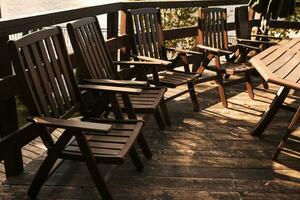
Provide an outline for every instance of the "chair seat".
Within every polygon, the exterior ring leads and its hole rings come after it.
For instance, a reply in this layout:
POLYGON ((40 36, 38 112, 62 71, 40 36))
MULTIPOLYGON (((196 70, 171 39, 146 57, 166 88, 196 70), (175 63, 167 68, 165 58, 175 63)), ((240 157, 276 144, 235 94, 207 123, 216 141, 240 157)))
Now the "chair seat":
MULTIPOLYGON (((138 113, 149 113, 156 109, 159 105, 161 101, 164 97, 164 95, 167 89, 165 88, 154 88, 148 87, 150 88, 143 88, 143 91, 138 95, 129 95, 134 110, 138 113)), ((119 104, 123 109, 124 105, 121 96, 118 96, 119 104)))
MULTIPOLYGON (((199 78, 200 75, 195 73, 191 73, 178 71, 163 71, 159 73, 159 77, 160 85, 167 86, 165 87, 175 88, 180 85, 182 85, 195 80, 195 79, 199 78)), ((154 82, 152 78, 153 77, 149 77, 149 80, 151 83, 154 82)))
MULTIPOLYGON (((120 124, 112 123, 112 130, 108 133, 86 133, 85 137, 92 152, 97 162, 102 163, 118 164, 122 164, 126 155, 130 150, 133 144, 136 140, 140 133, 144 122, 135 122, 133 123, 126 123, 120 124)), ((82 155, 76 140, 74 136, 74 138, 64 150, 61 155, 62 158, 74 160, 83 160, 82 155)))
POLYGON ((253 66, 249 66, 244 64, 241 64, 243 65, 239 64, 230 63, 225 65, 225 64, 221 66, 221 71, 226 74, 231 75, 239 73, 245 73, 243 72, 254 70, 254 67, 253 66))
MULTIPOLYGON (((253 66, 249 66, 244 64, 225 63, 221 64, 221 72, 225 74, 232 75, 240 73, 245 73, 243 72, 254 70, 254 68, 253 66)), ((215 72, 215 66, 210 66, 212 65, 206 67, 210 70, 214 70, 215 72)))

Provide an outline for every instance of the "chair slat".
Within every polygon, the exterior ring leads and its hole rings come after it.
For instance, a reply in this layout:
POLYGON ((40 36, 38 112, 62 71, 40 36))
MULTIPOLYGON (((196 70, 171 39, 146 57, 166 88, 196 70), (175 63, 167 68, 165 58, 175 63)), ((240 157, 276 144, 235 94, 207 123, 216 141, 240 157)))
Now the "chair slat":
MULTIPOLYGON (((56 80, 58 84, 59 89, 63 100, 64 100, 65 105, 67 109, 68 110, 72 108, 72 106, 69 100, 69 97, 66 89, 64 88, 66 87, 60 87, 65 85, 63 78, 62 80, 61 72, 62 73, 60 68, 58 64, 57 57, 56 59, 55 51, 52 47, 52 42, 49 37, 44 40, 45 41, 46 47, 48 52, 49 58, 51 61, 52 67, 55 74, 56 80)), ((60 98, 59 96, 58 98, 60 98)))
POLYGON ((148 42, 147 37, 147 33, 146 29, 145 16, 144 14, 140 14, 139 16, 139 20, 141 32, 141 38, 143 42, 144 46, 143 46, 145 54, 145 56, 150 56, 149 40, 148 42))
POLYGON ((136 15, 133 15, 133 19, 135 26, 136 31, 135 34, 136 32, 136 36, 135 38, 139 41, 136 43, 140 45, 138 45, 139 51, 138 53, 140 53, 138 54, 144 56, 145 54, 144 50, 143 52, 143 48, 142 43, 143 45, 142 37, 139 35, 143 34, 141 32, 140 24, 138 23, 139 19, 140 18, 136 15))
POLYGON ((222 40, 222 49, 228 50, 228 40, 227 25, 227 17, 226 8, 223 13, 222 11, 222 31, 223 29, 222 34, 222 38, 221 36, 222 40))
POLYGON ((51 63, 49 63, 49 59, 48 54, 45 47, 43 42, 42 41, 38 41, 38 47, 41 53, 41 55, 45 65, 45 70, 46 68, 49 77, 49 81, 51 85, 52 91, 53 89, 54 96, 58 106, 59 112, 60 110, 60 115, 61 115, 66 112, 66 110, 63 102, 61 96, 59 89, 57 85, 56 78, 54 74, 53 70, 51 66, 51 63))
POLYGON ((94 26, 90 25, 92 32, 97 38, 97 44, 96 44, 99 50, 99 54, 103 63, 102 67, 104 68, 107 75, 107 78, 111 78, 113 79, 118 78, 116 74, 117 74, 116 68, 115 68, 110 55, 109 56, 109 52, 105 43, 103 35, 101 33, 101 29, 99 25, 100 24, 95 24, 96 22, 92 25, 94 26))
POLYGON ((218 43, 219 41, 217 40, 219 33, 218 29, 217 31, 218 21, 216 16, 218 15, 218 12, 212 12, 212 19, 211 17, 212 23, 217 22, 216 23, 216 25, 211 24, 213 25, 212 26, 213 31, 212 29, 213 37, 213 46, 217 48, 218 48, 218 43))
POLYGON ((154 41, 152 40, 151 33, 153 31, 151 26, 150 25, 149 16, 148 14, 144 14, 143 17, 144 17, 145 31, 147 41, 150 57, 154 57, 154 51, 153 47, 154 41))
POLYGON ((35 95, 41 100, 38 102, 42 109, 43 113, 47 116, 51 116, 51 115, 48 108, 47 101, 44 95, 44 92, 41 86, 41 81, 37 73, 37 71, 31 57, 28 46, 26 46, 21 48, 22 52, 24 56, 23 58, 25 62, 25 66, 26 66, 30 75, 30 79, 32 80, 32 84, 31 87, 34 88, 35 92, 35 95))
POLYGON ((61 68, 62 74, 63 79, 67 89, 68 89, 67 91, 70 97, 70 100, 74 106, 77 102, 77 100, 76 95, 72 83, 75 80, 71 80, 71 77, 69 72, 67 71, 68 67, 65 62, 65 59, 62 59, 66 56, 64 56, 61 48, 61 45, 58 40, 57 36, 53 36, 52 38, 53 40, 53 44, 55 48, 59 59, 58 60, 61 68))
POLYGON ((159 42, 156 32, 157 32, 156 25, 157 24, 155 20, 155 15, 154 15, 150 13, 148 15, 150 23, 151 30, 152 36, 152 40, 153 44, 154 56, 152 57, 159 58, 160 58, 159 49, 159 42))
POLYGON ((50 111, 54 117, 58 117, 59 115, 56 103, 53 97, 52 92, 52 87, 50 87, 50 82, 46 73, 46 65, 50 64, 49 63, 49 60, 40 60, 42 59, 38 51, 36 42, 30 45, 30 47, 32 51, 32 56, 35 60, 36 68, 38 72, 42 83, 43 89, 45 92, 45 96, 48 103, 49 101, 49 107, 50 111))
POLYGON ((79 29, 82 36, 82 43, 84 43, 83 45, 86 50, 84 51, 86 52, 85 56, 90 66, 91 70, 92 73, 98 75, 95 77, 101 77, 102 75, 100 69, 96 66, 101 63, 101 60, 99 64, 96 57, 95 57, 94 51, 95 52, 93 41, 89 38, 91 38, 89 29, 85 26, 81 26, 83 27, 77 28, 79 29))

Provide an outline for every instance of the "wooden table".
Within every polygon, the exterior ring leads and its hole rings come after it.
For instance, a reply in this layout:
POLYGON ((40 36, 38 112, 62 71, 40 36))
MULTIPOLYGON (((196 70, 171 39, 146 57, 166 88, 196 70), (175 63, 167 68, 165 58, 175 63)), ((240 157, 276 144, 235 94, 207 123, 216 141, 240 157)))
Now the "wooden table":
POLYGON ((279 109, 279 108, 283 107, 283 103, 289 93, 290 89, 300 90, 300 38, 298 39, 284 40, 280 42, 280 43, 269 48, 255 56, 250 60, 252 64, 266 81, 272 83, 282 86, 275 97, 270 106, 256 125, 255 129, 253 130, 252 135, 256 136, 260 136, 269 124, 279 109))

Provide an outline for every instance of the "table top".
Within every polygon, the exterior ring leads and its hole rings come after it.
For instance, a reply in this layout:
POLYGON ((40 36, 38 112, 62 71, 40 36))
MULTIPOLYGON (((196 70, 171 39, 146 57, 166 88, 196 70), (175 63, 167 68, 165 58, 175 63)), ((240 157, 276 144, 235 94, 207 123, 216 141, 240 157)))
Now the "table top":
POLYGON ((300 38, 296 38, 298 39, 284 40, 276 45, 270 47, 252 58, 250 61, 252 64, 266 81, 272 83, 290 88, 291 89, 300 90, 300 38))

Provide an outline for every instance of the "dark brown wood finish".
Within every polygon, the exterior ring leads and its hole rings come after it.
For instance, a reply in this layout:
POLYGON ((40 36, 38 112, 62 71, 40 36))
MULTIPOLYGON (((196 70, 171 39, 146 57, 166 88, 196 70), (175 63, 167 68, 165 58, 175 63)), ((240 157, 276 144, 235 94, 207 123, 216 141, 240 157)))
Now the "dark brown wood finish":
POLYGON ((248 57, 252 57, 261 51, 277 43, 282 38, 261 34, 260 27, 256 26, 254 26, 252 22, 254 19, 255 12, 250 8, 247 6, 241 6, 235 8, 235 21, 237 40, 238 46, 241 52, 241 56, 243 60, 243 62, 248 62, 248 57), (252 32, 253 29, 256 30, 254 35, 252 32), (254 38, 256 39, 251 39, 254 38))
MULTIPOLYGON (((160 63, 160 65, 154 66, 146 72, 149 73, 148 79, 150 83, 160 86, 165 86, 171 88, 175 88, 180 85, 187 84, 195 112, 199 110, 198 102, 195 94, 194 83, 199 78, 198 74, 189 72, 189 63, 184 63, 185 72, 179 71, 174 69, 178 63, 182 58, 186 58, 186 52, 175 49, 167 49, 164 45, 164 40, 161 21, 160 10, 157 8, 144 8, 142 9, 130 10, 127 19, 127 31, 131 37, 131 41, 134 42, 133 49, 133 53, 138 60, 160 63), (177 56, 172 60, 168 60, 167 55, 167 50, 172 50, 177 52, 177 56)), ((199 57, 198 59, 202 59, 202 54, 198 52, 189 51, 190 54, 193 54, 199 57)))
MULTIPOLYGON (((7 41, 10 37, 7 35, 2 35, 0 38, 0 51, 1 55, 0 60, 0 85, 2 86, 0 102, 0 141, 3 141, 7 138, 13 133, 15 133, 19 128, 17 116, 16 100, 15 97, 16 89, 12 87, 8 87, 7 80, 13 80, 13 73, 10 61, 9 56, 6 51, 7 51, 7 41)), ((22 153, 20 148, 18 148, 16 143, 8 145, 1 145, 5 153, 0 153, 0 160, 4 160, 5 171, 6 173, 6 177, 14 176, 23 171, 23 166, 22 153)), ((0 11, 0 18, 2 17, 2 13, 0 11)))
MULTIPOLYGON (((11 78, 13 73, 12 68, 10 65, 9 55, 7 53, 7 44, 5 43, 8 39, 7 35, 0 37, 0 44, 2 43, 4 45, 0 45, 0 52, 2 56, 0 58, 0 83, 3 88, 1 92, 0 105, 0 141, 5 140, 7 136, 15 132, 19 129, 17 115, 16 101, 14 96, 15 89, 11 87, 9 88, 7 83, 11 78)), ((13 143, 14 144, 4 146, 5 150, 3 154, 0 152, 0 160, 4 160, 6 176, 8 177, 16 175, 22 171, 23 171, 23 167, 22 154, 21 149, 17 147, 17 144, 13 143)))
MULTIPOLYGON (((130 96, 135 112, 144 114, 147 113, 152 113, 161 129, 165 129, 164 121, 169 125, 171 125, 167 110, 160 109, 161 105, 164 105, 164 94, 167 90, 164 88, 157 88, 149 87, 148 82, 125 80, 120 80, 121 78, 117 71, 115 64, 140 64, 142 63, 124 62, 113 62, 105 43, 97 17, 90 17, 79 20, 73 23, 69 23, 67 26, 74 52, 79 61, 79 68, 82 73, 83 78, 88 79, 83 81, 95 84, 102 84, 114 86, 130 86, 144 88, 140 95, 130 96), (167 117, 163 120, 163 116, 167 117), (163 115, 161 113, 163 111, 163 115)), ((123 108, 122 97, 119 98, 120 103, 123 108)))
POLYGON ((48 154, 37 173, 28 191, 29 196, 35 198, 38 194, 40 189, 49 176, 53 173, 52 169, 58 158, 68 159, 86 162, 88 169, 101 196, 105 199, 113 199, 101 173, 98 168, 97 163, 122 164, 126 155, 129 154, 138 171, 142 171, 143 165, 133 145, 138 140, 143 140, 144 152, 147 147, 148 152, 147 156, 151 155, 146 143, 141 133, 141 129, 143 125, 143 121, 137 121, 132 108, 128 93, 141 93, 140 89, 117 88, 106 86, 82 85, 81 87, 85 89, 103 93, 104 97, 109 98, 113 108, 116 119, 123 119, 123 115, 116 100, 116 93, 121 93, 125 107, 131 114, 128 119, 134 119, 130 121, 123 120, 122 123, 115 121, 103 121, 95 119, 88 119, 82 103, 80 91, 76 81, 66 48, 63 34, 61 28, 55 27, 30 34, 16 41, 10 41, 9 46, 18 80, 22 86, 21 91, 32 117, 32 122, 37 128, 36 130, 42 138, 47 138, 48 154), (52 139, 50 127, 64 129, 61 135, 55 143, 52 139), (78 120, 66 120, 75 115, 79 110, 85 116, 85 120, 91 122, 82 122, 78 120))
MULTIPOLYGON (((238 58, 236 59, 238 60, 245 63, 249 63, 249 59, 261 51, 274 44, 273 42, 265 41, 266 37, 262 35, 261 35, 254 40, 252 40, 252 30, 255 29, 255 33, 259 33, 260 27, 259 29, 260 23, 253 23, 256 21, 261 23, 261 19, 258 20, 254 19, 255 15, 255 11, 247 6, 241 6, 235 8, 235 23, 237 40, 237 44, 238 50, 236 53, 238 58)), ((267 89, 268 85, 266 81, 261 77, 262 82, 265 89, 267 89)))
MULTIPOLYGON (((33 14, 29 16, 24 16, 7 19, 0 19, 0 36, 7 39, 1 40, 1 49, 4 48, 1 52, 6 53, 6 42, 9 34, 24 32, 34 29, 38 29, 42 27, 50 26, 55 24, 64 23, 74 20, 93 15, 100 15, 110 13, 115 13, 119 11, 126 11, 127 9, 131 9, 145 7, 176 8, 198 7, 202 7, 224 5, 244 4, 248 3, 248 0, 237 1, 235 0, 229 0, 225 1, 222 0, 190 1, 187 4, 186 1, 176 1, 176 3, 171 3, 168 1, 144 2, 122 2, 103 5, 90 6, 82 8, 70 9, 55 11, 53 11, 46 13, 33 14)), ((34 129, 29 123, 16 131, 9 133, 5 131, 4 135, 9 135, 1 139, 0 144, 0 148, 3 149, 0 153, 7 152, 7 147, 17 146, 21 148, 35 138, 34 136, 27 133, 32 133, 34 129)), ((9 76, 7 77, 1 77, 0 82, 0 87, 1 99, 9 99, 9 105, 14 105, 12 97, 18 95, 17 89, 18 87, 15 76, 9 76)), ((164 30, 165 40, 193 36, 197 35, 197 29, 196 25, 191 27, 178 28, 170 30, 164 30)), ((122 35, 110 39, 107 43, 110 51, 114 52, 121 48, 129 46, 127 35, 122 35)), ((299 29, 299 22, 276 21, 270 20, 270 27, 277 28, 290 28, 299 29)), ((1 70, 7 70, 3 68, 10 68, 10 65, 6 65, 6 61, 1 62, 1 70)), ((228 23, 228 30, 234 30, 234 24, 232 23, 228 23)), ((10 108, 9 112, 5 112, 3 116, 13 115, 10 108)), ((10 166, 17 166, 18 169, 22 169, 22 166, 12 165, 10 166)), ((3 127, 10 124, 8 123, 4 123, 2 128, 7 129, 3 127)), ((1 108, 1 114, 5 111, 1 108)), ((111 26, 109 22, 107 26, 111 26)), ((122 27, 125 23, 121 23, 122 27)), ((117 29, 115 28, 109 29, 108 30, 117 29)), ((15 114, 13 118, 17 118, 15 114)), ((21 161, 17 163, 21 165, 21 161)), ((299 3, 296 4, 299 8, 299 3)))
POLYGON ((249 72, 253 68, 243 64, 239 65, 230 63, 227 61, 225 64, 221 64, 220 60, 220 56, 225 56, 228 61, 230 55, 234 54, 229 50, 227 30, 227 18, 226 9, 222 8, 200 8, 199 11, 199 15, 197 43, 197 47, 201 52, 205 53, 205 58, 201 66, 197 69, 194 70, 201 74, 205 69, 209 69, 217 72, 217 79, 219 87, 219 92, 222 103, 224 107, 228 107, 227 99, 225 91, 225 85, 223 79, 223 75, 228 76, 240 73, 244 73, 246 78, 246 87, 250 98, 254 98, 253 88, 249 72), (214 58, 214 66, 209 66, 209 64, 214 58))

